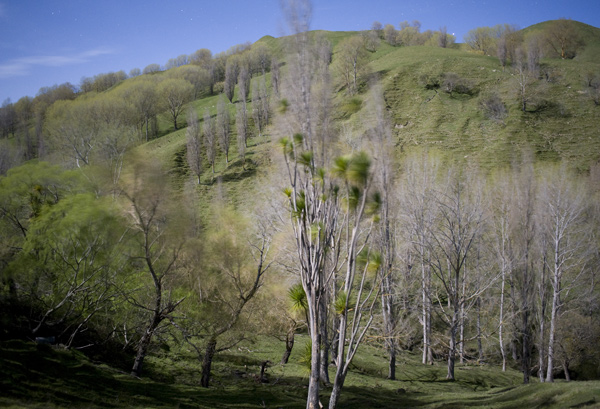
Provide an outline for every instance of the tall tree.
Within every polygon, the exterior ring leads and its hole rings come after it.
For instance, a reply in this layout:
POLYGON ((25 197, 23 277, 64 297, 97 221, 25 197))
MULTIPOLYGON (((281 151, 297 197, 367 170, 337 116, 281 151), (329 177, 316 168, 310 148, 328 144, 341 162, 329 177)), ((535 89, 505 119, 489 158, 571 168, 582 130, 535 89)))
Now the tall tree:
POLYGON ((443 315, 449 326, 449 346, 447 379, 454 380, 455 358, 457 347, 457 333, 461 320, 461 311, 467 303, 472 302, 481 290, 476 288, 468 292, 464 290, 466 264, 474 247, 476 241, 481 232, 483 217, 481 205, 481 195, 474 177, 456 174, 451 170, 446 184, 447 188, 437 193, 437 204, 439 211, 438 219, 431 232, 431 240, 428 245, 431 256, 430 264, 433 272, 443 287, 448 301, 448 309, 443 315))
POLYGON ((128 200, 130 208, 131 228, 134 233, 134 242, 130 258, 139 266, 140 272, 139 279, 148 284, 148 294, 128 295, 128 301, 146 313, 147 320, 138 344, 131 375, 137 377, 141 376, 144 361, 153 338, 163 322, 172 318, 172 314, 184 299, 172 300, 168 280, 176 271, 182 244, 174 230, 178 233, 180 229, 172 229, 173 214, 169 212, 167 183, 160 169, 141 163, 134 164, 134 174, 130 185, 125 187, 123 194, 128 200))
POLYGON ((197 179, 197 183, 200 184, 200 177, 203 170, 201 154, 202 149, 201 134, 199 123, 195 109, 190 109, 188 112, 187 119, 188 125, 186 131, 186 144, 187 148, 186 153, 187 162, 190 169, 197 179))
POLYGON ((375 247, 381 255, 381 261, 379 269, 381 285, 381 303, 384 329, 383 333, 385 346, 389 357, 388 374, 388 379, 395 380, 396 356, 398 345, 396 333, 398 320, 396 308, 396 301, 395 289, 397 280, 394 272, 396 231, 395 222, 398 218, 393 213, 393 209, 397 208, 396 197, 392 194, 394 187, 391 125, 386 114, 382 92, 380 87, 375 87, 372 91, 372 116, 375 120, 374 125, 370 130, 369 135, 373 148, 373 156, 376 160, 375 165, 375 180, 378 190, 381 194, 381 207, 380 220, 375 235, 375 247))
POLYGON ((236 118, 237 140, 238 157, 241 159, 242 167, 245 171, 245 159, 247 144, 247 137, 248 127, 247 114, 245 109, 244 104, 236 104, 236 118))
POLYGON ((421 293, 421 301, 420 322, 422 326, 423 350, 422 363, 433 363, 431 324, 432 320, 432 300, 435 296, 432 292, 432 285, 431 252, 429 246, 432 240, 433 223, 437 218, 437 206, 435 206, 434 193, 439 165, 433 156, 423 154, 422 157, 409 157, 405 162, 405 169, 403 181, 403 185, 400 190, 401 229, 404 233, 406 241, 410 243, 416 256, 416 260, 420 269, 421 293))
POLYGON ((206 156, 211 166, 212 174, 211 178, 214 177, 215 169, 215 163, 217 148, 217 137, 214 120, 210 115, 209 109, 206 109, 204 113, 203 130, 204 145, 206 152, 206 156))
POLYGON ((158 95, 156 90, 157 84, 151 79, 141 79, 134 82, 122 91, 125 99, 128 103, 132 104, 139 117, 139 122, 141 130, 145 137, 146 143, 150 138, 150 127, 152 119, 158 114, 158 95))
POLYGON ((336 65, 345 82, 347 92, 351 95, 355 94, 358 90, 359 81, 360 77, 365 69, 368 57, 368 53, 360 36, 354 36, 342 41, 339 46, 339 50, 336 56, 336 65))
POLYGON ((165 108, 170 115, 173 123, 174 129, 177 130, 178 128, 177 120, 184 108, 184 105, 191 99, 193 91, 193 86, 189 81, 180 79, 167 79, 160 83, 158 93, 161 97, 165 108))
POLYGON ((561 19, 552 21, 546 26, 545 31, 546 42, 551 50, 562 59, 570 59, 574 58, 579 50, 584 44, 579 34, 575 25, 575 22, 569 19, 561 18, 561 19))
POLYGON ((230 121, 230 115, 229 108, 226 103, 223 97, 219 97, 219 100, 217 106, 217 121, 216 125, 219 142, 221 149, 225 155, 226 163, 227 165, 229 162, 230 131, 231 124, 230 121))
POLYGON ((586 218, 585 212, 587 203, 580 185, 571 177, 565 168, 559 170, 549 171, 541 189, 542 201, 545 205, 543 211, 543 226, 549 248, 549 256, 547 260, 552 292, 552 298, 550 314, 546 382, 554 382, 554 362, 556 343, 557 326, 559 318, 568 294, 579 277, 586 268, 587 246, 584 225, 586 218))

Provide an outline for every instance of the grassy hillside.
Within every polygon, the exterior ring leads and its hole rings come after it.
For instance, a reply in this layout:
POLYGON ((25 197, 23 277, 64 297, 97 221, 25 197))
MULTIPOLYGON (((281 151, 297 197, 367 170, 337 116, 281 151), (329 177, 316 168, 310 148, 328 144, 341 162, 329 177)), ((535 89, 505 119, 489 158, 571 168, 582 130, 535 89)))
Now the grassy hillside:
MULTIPOLYGON (((541 59, 539 78, 530 85, 531 96, 526 113, 521 110, 516 75, 510 67, 503 70, 497 58, 465 51, 463 46, 450 49, 432 47, 391 47, 383 41, 377 51, 369 54, 368 77, 379 79, 383 85, 384 96, 397 140, 398 154, 414 148, 439 149, 448 159, 469 158, 487 170, 507 165, 526 148, 533 152, 538 160, 567 160, 575 169, 584 170, 600 159, 600 139, 597 125, 600 121, 600 109, 589 96, 583 76, 590 72, 600 73, 600 29, 576 23, 581 36, 587 44, 575 60, 541 59), (487 119, 480 103, 491 95, 498 95, 505 107, 507 115, 500 120, 487 119), (446 92, 443 85, 444 77, 454 74, 468 88, 468 92, 446 92)), ((337 73, 333 72, 337 92, 334 98, 338 128, 350 126, 359 134, 369 125, 369 112, 365 108, 370 95, 366 86, 350 102, 337 77, 337 73)), ((141 148, 146 153, 158 158, 170 169, 176 169, 182 177, 186 171, 182 158, 185 142, 185 131, 181 130, 162 137, 141 148)), ((333 47, 335 61, 339 42, 359 32, 330 32, 320 31, 313 34, 327 38, 333 47)), ((265 148, 257 149, 265 140, 253 142, 248 151, 255 163, 268 163, 271 150, 265 148)), ((285 65, 284 52, 286 39, 267 36, 259 40, 269 46, 285 65)), ((205 107, 216 109, 216 97, 212 96, 192 103, 201 115, 205 107)), ((217 174, 224 180, 237 180, 232 171, 220 165, 217 174)), ((523 30, 525 36, 544 29, 546 22, 523 30)), ((230 157, 236 158, 235 145, 230 157)), ((203 180, 211 180, 208 172, 203 180)))
MULTIPOLYGON (((380 81, 396 144, 398 164, 406 152, 419 149, 436 150, 448 160, 471 160, 487 171, 508 165, 525 150, 531 150, 539 161, 567 161, 572 167, 584 171, 600 160, 600 109, 591 99, 583 79, 588 72, 600 73, 600 29, 584 25, 577 26, 588 44, 574 60, 542 59, 538 77, 531 82, 532 96, 527 110, 522 112, 517 90, 517 77, 511 68, 502 69, 497 58, 469 52, 463 47, 448 49, 433 47, 392 47, 382 42, 378 49, 368 55, 367 71, 358 94, 349 98, 337 73, 332 74, 335 128, 361 138, 372 123, 369 104, 372 97, 367 85, 373 78, 380 81), (489 119, 481 107, 483 101, 497 95, 507 114, 500 119, 489 119), (461 86, 448 91, 448 79, 461 86)), ((273 407, 300 408, 305 406, 308 369, 300 362, 308 337, 299 336, 290 363, 284 366, 278 363, 284 348, 283 343, 270 338, 260 338, 219 354, 215 359, 211 389, 199 388, 200 362, 195 354, 180 344, 152 351, 146 362, 148 377, 140 380, 131 378, 128 373, 102 363, 92 362, 82 354, 23 341, 0 341, 0 406, 33 408, 60 407, 148 407, 227 408, 273 407), (257 382, 258 365, 267 360, 271 362, 267 372, 269 383, 257 382)), ((515 407, 600 407, 600 382, 587 382, 521 385, 522 375, 515 368, 502 373, 495 365, 457 365, 457 382, 446 382, 446 365, 441 359, 434 366, 423 366, 418 355, 404 350, 398 357, 398 381, 386 380, 387 362, 382 349, 373 343, 360 349, 343 390, 340 408, 405 407, 441 408, 478 407, 508 408, 515 407)), ((197 196, 201 219, 208 211, 217 199, 239 208, 254 200, 262 201, 269 192, 265 181, 274 176, 276 155, 281 155, 275 130, 271 129, 265 135, 250 138, 244 165, 237 156, 234 125, 228 165, 222 153, 218 153, 214 178, 207 162, 197 185, 190 176, 186 160, 186 128, 175 130, 165 114, 159 117, 159 137, 135 148, 135 154, 163 164, 180 192, 192 190, 197 196)), ((282 63, 282 76, 287 68, 284 53, 286 39, 267 36, 259 40, 270 48, 282 63)), ((339 57, 340 43, 358 32, 322 32, 312 33, 329 39, 333 47, 333 62, 339 57)), ((218 97, 214 95, 192 101, 189 106, 197 111, 201 120, 206 109, 215 116, 218 97)), ((543 29, 543 23, 524 30, 527 35, 543 29)), ((272 97, 273 112, 277 112, 281 105, 272 97)), ((229 105, 233 118, 238 96, 229 105)), ((178 122, 185 125, 185 112, 178 122)), ((270 84, 272 74, 267 74, 266 83, 270 84)), ((325 386, 324 397, 331 391, 325 386)))
MULTIPOLYGON (((272 339, 261 338, 256 343, 247 343, 218 355, 213 369, 214 377, 212 387, 207 390, 199 386, 200 366, 193 354, 185 349, 163 353, 156 351, 147 363, 148 378, 136 379, 121 371, 106 365, 89 361, 82 353, 53 349, 49 346, 20 341, 9 341, 0 343, 0 406, 16 408, 121 408, 304 408, 308 370, 299 362, 307 337, 300 336, 288 364, 284 366, 278 364, 285 345, 272 339), (273 362, 267 370, 267 384, 256 381, 260 363, 265 360, 273 362)), ((495 366, 458 365, 457 370, 457 382, 444 381, 446 369, 443 364, 432 366, 419 364, 419 356, 406 352, 399 355, 398 381, 385 380, 386 359, 378 348, 367 345, 359 352, 345 386, 340 405, 345 408, 389 408, 393 407, 446 408, 512 408, 516 407, 541 408, 591 408, 600 405, 600 381, 547 384, 520 385, 521 373, 510 369, 503 373, 495 366)), ((324 388, 325 399, 331 389, 324 388)))

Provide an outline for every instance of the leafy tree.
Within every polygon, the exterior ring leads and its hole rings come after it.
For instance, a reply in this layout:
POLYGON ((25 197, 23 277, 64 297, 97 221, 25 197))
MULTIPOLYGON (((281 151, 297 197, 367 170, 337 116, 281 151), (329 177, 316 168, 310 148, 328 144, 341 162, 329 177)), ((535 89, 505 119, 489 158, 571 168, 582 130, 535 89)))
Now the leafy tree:
MULTIPOLYGON (((72 171, 65 171, 59 167, 45 162, 30 161, 20 166, 10 169, 5 176, 0 177, 0 223, 1 239, 0 261, 1 271, 23 249, 24 243, 29 233, 31 221, 41 215, 44 206, 52 206, 70 193, 78 192, 81 186, 80 175, 72 171)), ((2 281, 7 283, 12 292, 16 292, 15 279, 11 274, 2 274, 2 281)))
POLYGON ((336 67, 344 79, 347 91, 351 95, 355 94, 358 90, 358 82, 366 67, 366 63, 368 62, 368 54, 363 42, 362 38, 358 36, 349 38, 340 43, 338 52, 336 56, 336 67))
POLYGON ((193 289, 193 300, 197 303, 194 310, 189 311, 188 323, 181 327, 185 341, 195 349, 202 364, 201 386, 209 388, 212 362, 216 353, 231 348, 249 336, 248 324, 257 306, 258 292, 263 285, 265 275, 271 267, 272 262, 268 257, 271 244, 271 234, 260 226, 250 225, 250 221, 226 207, 221 209, 215 209, 215 215, 202 245, 196 241, 186 254, 189 267, 189 287, 193 289), (199 345, 198 338, 203 339, 203 348, 199 345))
POLYGON ((58 334, 60 339, 66 333, 69 339, 62 342, 68 347, 72 346, 77 335, 86 329, 98 313, 110 311, 114 299, 117 295, 117 276, 124 266, 122 251, 118 247, 122 237, 123 230, 115 211, 103 200, 99 200, 90 194, 79 194, 64 198, 54 205, 43 209, 42 214, 31 222, 30 230, 19 258, 10 267, 31 272, 27 278, 19 277, 20 284, 32 303, 41 312, 35 319, 32 334, 37 334, 42 328, 60 325, 64 330, 58 334))
POLYGON ((571 20, 562 18, 562 19, 551 21, 544 30, 546 42, 551 50, 558 56, 563 59, 570 59, 574 58, 579 50, 584 44, 583 40, 578 33, 575 23, 571 20))
POLYGON ((187 55, 183 54, 175 58, 173 58, 169 59, 165 65, 166 70, 179 67, 189 64, 189 60, 187 55))
POLYGON ((159 64, 152 63, 154 64, 150 64, 143 69, 142 74, 150 74, 162 71, 162 70, 159 64))
POLYGON ((15 108, 9 97, 2 104, 0 108, 0 137, 7 138, 11 133, 14 138, 16 127, 16 121, 17 121, 15 108))
POLYGON ((214 87, 215 83, 219 80, 220 75, 219 74, 218 62, 213 59, 211 50, 206 49, 200 49, 189 56, 189 60, 191 64, 200 66, 207 74, 208 81, 209 93, 211 96, 214 92, 214 87))
POLYGON ((174 78, 180 78, 189 81, 193 85, 194 89, 193 95, 193 99, 195 99, 203 92, 208 91, 210 84, 210 73, 206 69, 193 65, 184 65, 175 70, 172 74, 174 78))
POLYGON ((386 24, 383 29, 383 35, 384 39, 389 45, 394 46, 398 44, 398 35, 396 30, 394 26, 390 24, 386 24))
POLYGON ((153 118, 155 118, 159 110, 159 96, 157 92, 157 83, 152 80, 143 80, 132 82, 123 90, 122 90, 125 100, 132 105, 139 118, 138 121, 140 127, 145 137, 146 143, 150 138, 150 125, 153 118))
POLYGON ((469 45, 472 50, 479 52, 485 55, 488 55, 494 51, 495 51, 494 46, 495 47, 493 34, 494 32, 491 27, 479 27, 469 31, 464 38, 465 42, 469 45))
POLYGON ((420 31, 421 23, 415 19, 410 25, 408 21, 404 21, 400 23, 400 29, 397 34, 397 42, 402 45, 407 46, 422 45, 423 41, 420 35, 420 31))
POLYGON ((188 81, 180 79, 167 79, 160 83, 158 89, 158 93, 162 101, 163 105, 170 115, 173 123, 174 129, 178 130, 177 120, 183 109, 185 104, 191 99, 193 90, 192 84, 188 81))
POLYGON ((260 71, 263 76, 264 76, 271 65, 271 53, 269 48, 263 43, 258 42, 253 44, 251 50, 251 56, 253 68, 252 71, 256 72, 260 71))

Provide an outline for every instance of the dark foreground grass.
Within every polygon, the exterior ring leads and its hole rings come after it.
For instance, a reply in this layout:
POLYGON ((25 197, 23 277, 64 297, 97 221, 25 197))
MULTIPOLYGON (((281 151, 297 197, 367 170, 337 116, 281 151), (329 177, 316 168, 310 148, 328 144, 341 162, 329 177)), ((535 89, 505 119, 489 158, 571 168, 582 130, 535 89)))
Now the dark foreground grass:
MULTIPOLYGON (((298 362, 305 338, 301 336, 288 365, 271 364, 267 372, 269 383, 257 382, 258 366, 263 360, 278 362, 284 345, 278 341, 265 338, 225 352, 217 356, 213 371, 212 387, 206 389, 199 386, 199 362, 190 351, 175 348, 149 357, 146 369, 146 377, 142 379, 133 378, 126 373, 103 364, 89 361, 83 354, 19 340, 0 342, 0 407, 29 408, 304 408, 307 389, 306 369, 298 362)), ((398 381, 385 380, 385 358, 377 347, 365 346, 358 356, 344 388, 340 404, 341 408, 520 408, 589 408, 600 407, 600 381, 520 385, 521 376, 517 371, 509 370, 503 373, 495 366, 457 366, 457 382, 444 380, 445 368, 443 363, 427 366, 418 363, 418 357, 408 353, 402 354, 398 367, 398 381)), ((324 387, 321 399, 325 405, 331 388, 324 387)))

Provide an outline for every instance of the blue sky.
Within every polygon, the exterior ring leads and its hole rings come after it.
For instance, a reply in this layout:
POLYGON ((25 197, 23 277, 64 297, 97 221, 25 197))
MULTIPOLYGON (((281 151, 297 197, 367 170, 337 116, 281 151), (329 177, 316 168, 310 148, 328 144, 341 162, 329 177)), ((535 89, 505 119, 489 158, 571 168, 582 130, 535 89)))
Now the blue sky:
MULTIPOLYGON (((285 32, 279 0, 250 1, 185 0, 0 0, 0 103, 9 97, 14 102, 24 95, 35 96, 41 87, 68 82, 78 85, 82 77, 120 70, 128 72, 133 68, 142 68, 152 63, 165 64, 169 58, 191 53, 200 48, 208 48, 215 54, 245 41, 254 42, 264 35, 282 36, 285 32)), ((408 1, 404 0, 313 0, 313 17, 311 28, 338 31, 368 29, 374 21, 397 26, 404 20, 420 20, 423 30, 446 26, 449 33, 455 33, 459 42, 470 29, 504 23, 515 24, 522 28, 543 21, 565 17, 600 27, 600 0, 505 0, 501 1, 449 0, 408 1)))

